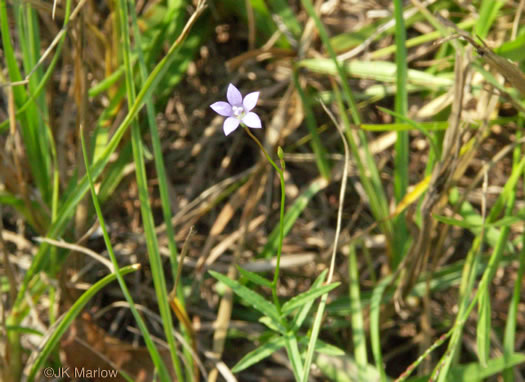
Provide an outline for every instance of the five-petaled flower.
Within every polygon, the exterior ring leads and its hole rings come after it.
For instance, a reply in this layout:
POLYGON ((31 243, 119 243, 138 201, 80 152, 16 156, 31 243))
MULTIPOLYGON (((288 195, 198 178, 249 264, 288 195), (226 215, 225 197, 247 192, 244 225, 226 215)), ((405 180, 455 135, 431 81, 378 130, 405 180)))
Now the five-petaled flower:
POLYGON ((259 96, 259 92, 253 92, 248 94, 243 98, 240 92, 233 84, 229 84, 227 91, 227 98, 228 102, 221 101, 213 103, 210 107, 217 113, 227 118, 224 120, 223 129, 226 136, 236 130, 240 123, 242 123, 251 128, 261 128, 262 126, 259 116, 255 113, 251 111, 256 105, 259 96))

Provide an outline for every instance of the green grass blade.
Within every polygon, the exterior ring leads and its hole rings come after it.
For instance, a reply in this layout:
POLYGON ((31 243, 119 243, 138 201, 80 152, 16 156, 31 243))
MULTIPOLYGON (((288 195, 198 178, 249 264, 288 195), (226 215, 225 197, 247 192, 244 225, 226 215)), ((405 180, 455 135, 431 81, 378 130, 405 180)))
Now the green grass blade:
POLYGON ((302 88, 299 79, 299 75, 297 70, 293 70, 293 80, 303 106, 306 124, 311 136, 311 145, 316 158, 316 163, 320 173, 324 178, 329 179, 330 175, 330 164, 327 158, 325 150, 321 142, 317 129, 317 123, 311 107, 310 98, 311 98, 302 88))
POLYGON ((352 337, 354 345, 354 355, 358 369, 358 374, 362 380, 364 380, 368 363, 366 340, 366 336, 363 317, 359 283, 359 273, 356 253, 354 245, 349 245, 349 252, 350 253, 348 266, 349 274, 349 292, 351 308, 352 333, 352 337))
POLYGON ((380 322, 380 315, 381 301, 384 293, 391 281, 391 277, 386 277, 374 289, 372 295, 370 305, 370 332, 372 353, 375 361, 376 367, 380 374, 380 381, 383 382, 387 381, 387 377, 383 365, 383 358, 381 348, 381 336, 380 331, 381 327, 380 322))
MULTIPOLYGON (((50 165, 47 149, 47 135, 44 123, 38 111, 36 103, 43 107, 41 96, 29 105, 26 111, 19 116, 21 133, 26 150, 32 174, 45 202, 50 205, 51 193, 50 165)), ((0 1, 0 27, 3 49, 9 76, 11 82, 21 81, 22 79, 13 47, 11 43, 11 35, 5 1, 0 1)), ((17 30, 21 37, 25 35, 26 14, 23 13, 26 9, 31 21, 33 18, 32 11, 29 4, 22 5, 14 3, 12 10, 15 16, 17 30)), ((20 39, 22 51, 22 58, 25 65, 31 68, 35 58, 30 39, 35 37, 34 34, 20 39)), ((20 107, 26 103, 28 99, 27 91, 21 86, 12 86, 12 90, 16 107, 20 107)), ((35 80, 31 79, 31 89, 35 80)))
MULTIPOLYGON (((352 92, 349 86, 346 68, 338 61, 334 50, 332 46, 326 29, 317 14, 310 0, 302 0, 302 3, 309 16, 313 19, 324 47, 330 56, 329 60, 338 76, 343 90, 344 97, 350 108, 350 112, 354 125, 360 125, 362 121, 352 92)), ((364 161, 366 164, 366 172, 360 170, 361 179, 370 177, 370 182, 365 181, 370 187, 367 191, 370 201, 371 207, 378 220, 382 220, 389 215, 388 204, 386 197, 377 168, 376 163, 369 150, 366 137, 363 131, 359 130, 357 135, 364 153, 364 161)), ((344 107, 340 107, 341 115, 347 136, 356 160, 359 162, 357 158, 359 154, 353 139, 348 119, 344 107)), ((389 239, 392 235, 391 225, 389 221, 380 225, 389 239)))
POLYGON ((479 18, 476 23, 474 27, 476 35, 478 35, 483 38, 487 37, 488 32, 495 20, 501 7, 505 4, 506 1, 500 0, 482 0, 479 13, 479 18))
POLYGON ((438 130, 442 131, 448 129, 448 121, 420 122, 410 121, 407 119, 406 123, 400 122, 402 123, 376 124, 362 124, 360 127, 365 130, 370 131, 402 131, 413 130, 415 129, 424 132, 438 130))
MULTIPOLYGON (((396 70, 396 85, 395 108, 396 113, 405 118, 408 110, 408 94, 406 89, 408 76, 407 59, 406 36, 405 24, 403 14, 403 2, 400 0, 394 0, 395 32, 396 52, 395 56, 396 70)), ((397 132, 397 139, 395 145, 394 168, 394 194, 396 202, 399 203, 405 195, 408 187, 409 175, 408 165, 409 161, 409 148, 408 133, 403 131, 397 132)), ((395 218, 393 224, 396 234, 393 241, 394 250, 393 265, 399 264, 408 248, 408 231, 405 219, 405 213, 402 213, 395 218)), ((401 122, 402 118, 396 118, 396 122, 401 122)))
POLYGON ((153 341, 144 321, 135 306, 133 299, 123 278, 109 236, 98 198, 95 189, 94 181, 89 166, 87 150, 84 137, 83 126, 81 124, 80 135, 81 145, 86 171, 86 175, 88 179, 94 207, 102 230, 104 241, 114 269, 115 274, 122 292, 127 302, 142 335, 149 353, 162 381, 170 381, 170 375, 153 341))
MULTIPOLYGON (((394 63, 386 61, 365 61, 353 60, 344 64, 344 67, 348 75, 358 78, 374 80, 379 82, 392 83, 396 83, 397 79, 396 73, 397 69, 394 63)), ((406 83, 423 87, 429 90, 444 90, 450 88, 454 80, 447 75, 435 75, 422 71, 414 69, 408 69, 406 83)), ((334 76, 338 74, 338 67, 332 60, 324 58, 301 59, 296 65, 309 69, 313 72, 334 76)))
MULTIPOLYGON (((155 67, 148 77, 136 98, 128 113, 114 134, 98 160, 92 164, 90 169, 94 180, 99 176, 107 163, 111 155, 115 151, 128 128, 142 107, 146 96, 152 93, 157 86, 165 71, 166 66, 185 40, 195 22, 204 10, 204 2, 200 5, 188 21, 183 31, 177 40, 173 42, 168 52, 155 67)), ((53 238, 61 235, 74 212, 77 205, 83 198, 89 189, 89 182, 87 176, 84 176, 77 184, 75 188, 70 192, 67 198, 63 201, 59 210, 56 222, 50 226, 47 236, 53 238)), ((49 247, 47 243, 43 243, 40 247, 25 275, 17 296, 15 306, 19 305, 23 299, 29 283, 45 262, 45 256, 49 247)), ((16 307, 12 312, 12 316, 19 317, 16 307)), ((2 2, 0 2, 0 18, 2 13, 2 2)))
POLYGON ((346 137, 359 171, 359 176, 370 202, 370 206, 376 220, 380 221, 380 227, 387 237, 391 237, 392 229, 392 225, 390 220, 386 219, 389 215, 389 210, 387 201, 375 161, 369 150, 366 137, 363 131, 359 130, 357 135, 355 135, 347 115, 340 92, 337 86, 334 83, 333 88, 336 101, 344 128, 346 137))
MULTIPOLYGON (((525 242, 525 233, 521 237, 522 249, 519 256, 519 265, 516 276, 512 298, 509 304, 507 319, 505 325, 503 337, 503 356, 508 359, 514 353, 516 345, 516 331, 518 323, 518 313, 520 301, 520 297, 522 293, 522 282, 525 271, 525 246, 523 245, 525 242)), ((512 368, 507 368, 503 373, 503 378, 504 382, 514 382, 514 372, 512 368)), ((518 163, 522 154, 522 147, 518 146, 514 149, 513 156, 513 161, 515 165, 518 163)), ((517 119, 519 124, 523 125, 523 115, 519 114, 517 119)), ((521 138, 523 134, 523 130, 519 130, 516 135, 517 140, 521 138)), ((516 215, 520 216, 521 210, 516 215)))
MULTIPOLYGON (((160 140, 157 124, 155 118, 155 110, 152 98, 149 95, 146 99, 146 107, 148 120, 153 148, 155 167, 157 172, 163 217, 166 228, 166 234, 168 238, 168 245, 170 252, 170 258, 173 280, 175 280, 178 266, 177 253, 178 253, 175 241, 175 231, 171 220, 172 214, 172 210, 168 190, 168 183, 160 140)), ((142 50, 140 48, 142 45, 135 9, 131 6, 132 22, 133 30, 137 45, 139 67, 142 81, 146 81, 147 75, 146 64, 142 50)), ((180 284, 177 293, 180 302, 184 307, 184 297, 180 284)), ((182 11, 182 7, 176 7, 173 12, 182 11)))
MULTIPOLYGON (((519 302, 522 291, 522 282, 525 271, 525 246, 523 246, 519 258, 519 267, 514 284, 514 289, 511 301, 509 305, 508 316, 505 326, 503 343, 504 357, 509 358, 511 357, 515 350, 516 334, 519 302)), ((509 368, 504 371, 503 376, 505 382, 510 382, 514 381, 513 369, 509 368)), ((525 238, 522 238, 522 242, 524 242, 525 238)))
MULTIPOLYGON (((502 255, 504 249, 507 243, 507 239, 509 232, 509 226, 502 228, 496 244, 480 282, 477 293, 462 314, 463 304, 457 318, 456 328, 452 337, 447 351, 433 372, 433 376, 437 376, 439 382, 442 382, 446 380, 456 352, 461 344, 461 332, 466 319, 477 302, 482 293, 488 293, 489 284, 492 280, 497 271, 502 255)), ((493 221, 499 214, 506 202, 506 208, 505 215, 511 215, 515 200, 516 194, 515 188, 518 181, 525 168, 525 158, 516 158, 517 162, 514 164, 512 173, 508 179, 503 191, 494 204, 487 218, 488 223, 493 221)), ((480 233, 474 242, 471 252, 477 251, 480 246, 480 233)), ((463 299, 465 302, 468 296, 464 295, 463 299)))
POLYGON ((490 353, 490 345, 491 323, 491 308, 490 297, 488 293, 484 292, 479 296, 478 311, 478 318, 476 334, 477 342, 478 357, 482 366, 486 368, 490 353))
MULTIPOLYGON (((157 237, 155 231, 155 225, 149 200, 148 185, 144 157, 144 150, 138 121, 134 120, 131 124, 132 147, 141 212, 145 235, 147 248, 155 292, 165 335, 168 343, 172 362, 178 380, 183 382, 183 377, 174 336, 173 335, 173 322, 171 310, 169 304, 169 299, 157 237)), ((119 0, 118 4, 122 50, 121 50, 124 63, 128 105, 131 109, 136 99, 135 88, 133 78, 133 69, 131 65, 131 50, 128 11, 128 5, 126 0, 119 0)), ((148 94, 144 97, 146 103, 150 95, 148 94)))
MULTIPOLYGON (((47 339, 43 347, 38 350, 38 355, 30 367, 27 378, 28 382, 34 381, 37 373, 43 366, 48 357, 55 348, 63 334, 65 333, 74 320, 82 310, 87 303, 92 299, 95 294, 107 285, 117 279, 117 273, 113 273, 106 276, 94 284, 77 299, 65 315, 58 321, 56 326, 47 339)), ((120 275, 122 276, 135 271, 138 270, 138 266, 134 265, 130 266, 127 266, 120 269, 120 275)))

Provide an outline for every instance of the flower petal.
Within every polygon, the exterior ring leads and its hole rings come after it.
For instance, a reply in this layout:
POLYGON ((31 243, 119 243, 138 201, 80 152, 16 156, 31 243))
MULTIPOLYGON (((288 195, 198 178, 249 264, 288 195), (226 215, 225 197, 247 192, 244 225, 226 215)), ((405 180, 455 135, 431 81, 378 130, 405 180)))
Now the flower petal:
POLYGON ((242 118, 242 122, 251 128, 261 128, 262 126, 261 120, 257 114, 253 112, 249 112, 242 118))
POLYGON ((226 102, 221 101, 217 102, 216 102, 209 106, 215 111, 215 112, 222 116, 228 117, 232 116, 232 108, 230 104, 226 102))
POLYGON ((234 117, 229 117, 224 121, 223 128, 225 135, 227 136, 231 133, 236 130, 240 123, 239 119, 238 119, 234 117))
POLYGON ((260 92, 253 92, 246 95, 243 101, 243 104, 245 111, 249 112, 250 111, 256 106, 260 92))
POLYGON ((240 92, 234 85, 230 83, 227 90, 227 98, 229 103, 233 106, 238 106, 242 104, 242 96, 240 92))

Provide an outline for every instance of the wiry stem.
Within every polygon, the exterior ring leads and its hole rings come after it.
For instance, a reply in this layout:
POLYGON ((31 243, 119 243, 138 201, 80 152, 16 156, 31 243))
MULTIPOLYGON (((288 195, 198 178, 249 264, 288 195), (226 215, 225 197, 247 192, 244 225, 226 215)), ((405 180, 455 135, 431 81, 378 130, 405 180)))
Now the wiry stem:
POLYGON ((280 305, 279 300, 277 294, 277 285, 279 277, 280 263, 281 254, 282 250, 282 246, 284 235, 284 217, 285 195, 285 190, 284 173, 283 169, 278 167, 272 159, 261 143, 249 129, 249 128, 242 124, 242 126, 249 136, 254 140, 270 163, 275 169, 279 175, 281 187, 280 219, 279 222, 279 240, 277 252, 276 269, 275 267, 274 278, 272 284, 272 295, 276 308, 280 314, 280 305))

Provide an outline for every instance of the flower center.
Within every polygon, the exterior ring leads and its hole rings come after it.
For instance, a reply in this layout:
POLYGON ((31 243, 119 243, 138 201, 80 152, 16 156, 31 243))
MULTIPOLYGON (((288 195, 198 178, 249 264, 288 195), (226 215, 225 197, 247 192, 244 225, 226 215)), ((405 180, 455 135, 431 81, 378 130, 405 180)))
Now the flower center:
POLYGON ((232 112, 235 117, 239 117, 243 115, 244 113, 244 107, 242 106, 232 106, 232 112))

